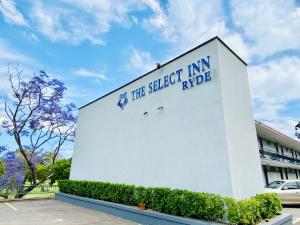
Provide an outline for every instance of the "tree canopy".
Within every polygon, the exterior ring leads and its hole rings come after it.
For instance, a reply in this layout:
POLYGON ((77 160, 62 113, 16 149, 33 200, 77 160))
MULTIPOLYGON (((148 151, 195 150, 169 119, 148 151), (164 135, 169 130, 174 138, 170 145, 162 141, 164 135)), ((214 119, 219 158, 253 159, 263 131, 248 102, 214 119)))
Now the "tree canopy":
MULTIPOLYGON (((67 142, 73 142, 75 134, 76 115, 75 114, 76 107, 74 103, 64 104, 64 97, 66 88, 63 82, 56 79, 52 79, 45 71, 41 71, 29 78, 24 79, 23 72, 17 69, 13 75, 8 68, 8 78, 10 85, 12 94, 5 103, 4 107, 7 119, 2 122, 1 126, 3 131, 14 138, 17 148, 17 152, 21 157, 29 171, 30 181, 33 186, 35 186, 47 179, 51 177, 51 168, 54 164, 63 145, 67 142), (44 178, 39 180, 37 176, 37 165, 42 163, 47 159, 50 163, 49 169, 44 178), (51 156, 50 160, 45 155, 51 156)), ((18 158, 18 154, 14 153, 18 158)))
POLYGON ((71 166, 71 159, 64 159, 56 161, 54 165, 53 166, 52 170, 51 183, 53 183, 59 180, 69 179, 71 166))

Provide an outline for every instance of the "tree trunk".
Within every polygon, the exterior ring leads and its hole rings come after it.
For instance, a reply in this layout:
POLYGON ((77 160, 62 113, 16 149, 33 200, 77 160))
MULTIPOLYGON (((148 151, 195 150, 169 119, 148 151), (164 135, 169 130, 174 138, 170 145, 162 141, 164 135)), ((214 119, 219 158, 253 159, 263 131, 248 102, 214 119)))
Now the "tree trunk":
POLYGON ((27 194, 31 191, 36 187, 39 185, 37 184, 33 185, 31 185, 25 189, 24 190, 24 186, 22 187, 20 191, 19 190, 15 196, 15 198, 21 198, 27 194))
POLYGON ((17 189, 16 195, 13 197, 17 198, 21 198, 27 194, 31 191, 40 184, 37 181, 37 177, 35 167, 32 166, 34 165, 30 163, 29 165, 30 169, 30 172, 32 180, 32 184, 29 186, 25 188, 25 182, 27 181, 23 180, 25 181, 22 186, 18 191, 17 189))

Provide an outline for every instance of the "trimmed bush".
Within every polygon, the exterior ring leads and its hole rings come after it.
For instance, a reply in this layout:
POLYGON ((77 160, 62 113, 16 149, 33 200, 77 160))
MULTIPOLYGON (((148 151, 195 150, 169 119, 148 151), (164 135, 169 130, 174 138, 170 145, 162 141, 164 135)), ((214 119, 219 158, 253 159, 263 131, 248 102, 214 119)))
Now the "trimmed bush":
POLYGON ((282 206, 279 199, 277 194, 273 193, 269 193, 271 194, 257 194, 255 197, 258 202, 259 200, 260 206, 259 205, 262 219, 265 219, 273 217, 277 214, 282 210, 282 206))
POLYGON ((227 208, 227 218, 230 223, 235 224, 245 224, 250 225, 255 224, 259 221, 261 220, 260 203, 261 202, 257 201, 253 196, 252 198, 241 200, 238 201, 231 198, 226 198, 227 208))
POLYGON ((131 185, 104 183, 106 182, 83 181, 62 180, 58 183, 61 192, 69 194, 101 200, 129 205, 137 205, 145 203, 148 208, 164 213, 180 216, 208 220, 228 222, 232 224, 243 224, 252 225, 257 223, 263 219, 271 218, 280 212, 282 208, 277 194, 259 194, 248 199, 239 200, 214 194, 191 192, 191 191, 166 188, 150 188, 131 185))

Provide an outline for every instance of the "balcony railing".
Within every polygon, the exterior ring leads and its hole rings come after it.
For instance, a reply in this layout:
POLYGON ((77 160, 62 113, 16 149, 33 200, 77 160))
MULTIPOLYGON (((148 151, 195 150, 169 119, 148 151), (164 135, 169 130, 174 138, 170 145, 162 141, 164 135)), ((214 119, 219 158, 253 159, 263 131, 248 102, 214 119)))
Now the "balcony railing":
POLYGON ((279 153, 274 153, 263 150, 265 149, 260 149, 260 154, 261 158, 271 159, 272 160, 279 161, 285 163, 289 163, 296 164, 300 165, 300 159, 296 159, 292 157, 287 156, 278 154, 279 153))

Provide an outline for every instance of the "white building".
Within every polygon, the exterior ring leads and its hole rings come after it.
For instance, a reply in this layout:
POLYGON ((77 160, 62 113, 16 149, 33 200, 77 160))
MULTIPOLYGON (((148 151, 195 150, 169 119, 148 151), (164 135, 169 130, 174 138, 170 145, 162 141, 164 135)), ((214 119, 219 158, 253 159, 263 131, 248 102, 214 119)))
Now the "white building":
POLYGON ((146 74, 94 101, 80 108, 74 152, 71 171, 71 179, 78 180, 92 180, 131 184, 145 186, 155 186, 185 189, 194 191, 214 193, 241 198, 247 197, 262 192, 264 184, 249 90, 246 63, 242 60, 227 46, 217 36, 191 50, 163 64, 146 74))
POLYGON ((300 143, 293 139, 266 125, 256 121, 256 128, 258 139, 258 148, 260 153, 262 168, 265 184, 267 184, 275 180, 286 179, 298 179, 300 176, 300 143))

